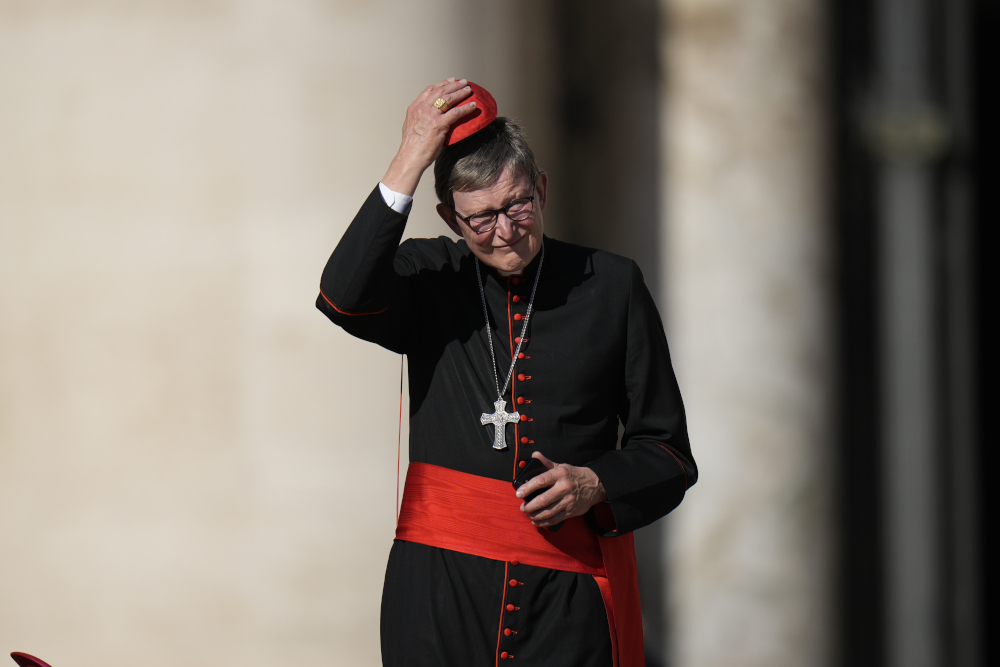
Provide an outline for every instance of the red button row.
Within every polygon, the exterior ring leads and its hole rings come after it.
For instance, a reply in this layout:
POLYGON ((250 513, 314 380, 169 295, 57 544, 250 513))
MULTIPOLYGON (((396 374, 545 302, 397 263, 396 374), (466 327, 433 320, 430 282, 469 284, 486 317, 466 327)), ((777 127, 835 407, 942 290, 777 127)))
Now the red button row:
MULTIPOLYGON (((505 608, 507 612, 513 612, 521 609, 520 608, 511 603, 508 603, 505 608)), ((509 637, 518 633, 508 627, 503 630, 504 636, 509 637)), ((502 651, 499 657, 505 660, 514 658, 514 656, 506 651, 502 651)), ((515 579, 511 579, 509 583, 510 587, 515 587, 519 585, 523 585, 523 582, 519 582, 515 579)), ((521 563, 515 559, 510 561, 510 566, 517 566, 521 563)))
MULTIPOLYGON (((517 375, 518 381, 523 382, 531 377, 521 373, 517 375)), ((516 400, 517 405, 525 405, 525 399, 523 396, 519 396, 516 400)), ((518 462, 518 468, 523 470, 527 465, 527 461, 522 460, 518 462)), ((529 444, 530 440, 526 437, 522 436, 520 439, 521 444, 529 444)), ((519 419, 523 422, 528 421, 528 416, 522 414, 519 419)), ((519 314, 515 314, 514 319, 519 322, 523 317, 519 314)), ((526 358, 525 353, 521 352, 518 355, 518 359, 522 359, 526 358)), ((515 295, 512 300, 516 303, 520 301, 520 297, 515 295)), ((521 342, 521 337, 519 336, 514 339, 515 344, 521 342)), ((513 605, 508 605, 506 610, 513 611, 513 605)), ((511 579, 511 587, 515 586, 516 581, 511 579)), ((505 633, 508 637, 511 631, 509 629, 505 633)))

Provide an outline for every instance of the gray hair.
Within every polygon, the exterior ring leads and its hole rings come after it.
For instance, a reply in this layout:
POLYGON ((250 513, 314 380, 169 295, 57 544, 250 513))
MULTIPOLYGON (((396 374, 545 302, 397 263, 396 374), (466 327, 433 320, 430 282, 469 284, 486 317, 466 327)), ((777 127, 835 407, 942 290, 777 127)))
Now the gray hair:
POLYGON ((447 206, 453 206, 453 191, 467 192, 487 187, 496 181, 505 167, 510 168, 514 174, 528 176, 532 183, 536 182, 540 172, 533 153, 528 144, 523 130, 514 120, 498 116, 493 122, 478 132, 450 146, 445 146, 434 165, 435 189, 438 199, 447 206))

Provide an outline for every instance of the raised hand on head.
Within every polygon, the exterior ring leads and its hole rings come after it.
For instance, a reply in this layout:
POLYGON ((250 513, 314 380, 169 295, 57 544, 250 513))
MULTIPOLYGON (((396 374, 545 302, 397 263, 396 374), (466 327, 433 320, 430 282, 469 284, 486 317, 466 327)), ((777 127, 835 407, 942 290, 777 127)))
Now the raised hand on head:
POLYGON ((461 103, 473 93, 466 80, 450 78, 425 88, 409 106, 403 123, 401 144, 382 181, 389 189, 412 196, 422 174, 437 158, 445 144, 451 126, 477 109, 475 102, 461 103))

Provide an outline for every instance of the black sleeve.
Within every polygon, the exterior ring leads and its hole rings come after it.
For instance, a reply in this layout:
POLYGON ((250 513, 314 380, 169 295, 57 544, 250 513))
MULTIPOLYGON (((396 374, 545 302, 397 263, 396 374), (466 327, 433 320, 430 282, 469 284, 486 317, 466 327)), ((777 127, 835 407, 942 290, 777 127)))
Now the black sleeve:
POLYGON ((398 353, 406 353, 406 324, 414 301, 411 294, 419 255, 411 241, 399 245, 408 217, 391 209, 384 201, 377 185, 365 202, 344 234, 327 263, 322 276, 316 305, 328 318, 354 336, 370 341, 398 353))
POLYGON ((607 493, 616 529, 600 528, 592 521, 590 525, 606 536, 623 534, 649 524, 670 512, 681 502, 686 491, 697 480, 697 468, 691 453, 682 401, 671 363, 666 338, 658 312, 637 265, 633 261, 627 328, 627 348, 620 414, 624 429, 621 449, 604 454, 588 465, 597 474, 607 493))

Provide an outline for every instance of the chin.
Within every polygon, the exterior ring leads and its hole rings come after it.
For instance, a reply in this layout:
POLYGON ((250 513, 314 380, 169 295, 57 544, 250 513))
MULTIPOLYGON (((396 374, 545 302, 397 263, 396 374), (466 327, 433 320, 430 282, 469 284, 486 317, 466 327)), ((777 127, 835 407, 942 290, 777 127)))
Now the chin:
POLYGON ((497 269, 510 272, 514 272, 519 271, 529 264, 532 258, 532 253, 519 253, 509 248, 505 248, 503 253, 498 256, 494 253, 494 257, 497 269))
POLYGON ((511 256, 506 254, 500 255, 495 250, 492 254, 485 256, 480 256, 480 261, 486 265, 496 270, 510 272, 517 272, 528 262, 522 262, 521 258, 516 255, 511 256))

